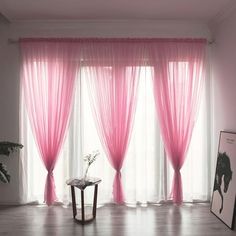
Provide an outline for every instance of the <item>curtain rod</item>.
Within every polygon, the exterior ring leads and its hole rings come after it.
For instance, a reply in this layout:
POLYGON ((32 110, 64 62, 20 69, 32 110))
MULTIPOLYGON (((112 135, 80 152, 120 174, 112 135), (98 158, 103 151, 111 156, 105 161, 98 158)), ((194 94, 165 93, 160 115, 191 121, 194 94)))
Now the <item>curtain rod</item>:
MULTIPOLYGON (((8 43, 11 44, 18 44, 19 43, 19 39, 8 38, 8 43)), ((207 40, 207 44, 210 45, 215 44, 215 40, 207 40)), ((130 38, 128 39, 132 40, 132 38, 130 38)), ((119 39, 123 39, 121 38, 116 38, 119 39)), ((99 39, 104 39, 102 38, 101 38, 99 39)), ((149 39, 154 39, 152 38, 151 38, 149 39)), ((107 39, 109 39, 108 37, 107 39)), ((140 39, 142 39, 141 37, 140 39)), ((174 37, 173 39, 175 39, 174 37)), ((171 38, 170 39, 171 41, 171 38)))

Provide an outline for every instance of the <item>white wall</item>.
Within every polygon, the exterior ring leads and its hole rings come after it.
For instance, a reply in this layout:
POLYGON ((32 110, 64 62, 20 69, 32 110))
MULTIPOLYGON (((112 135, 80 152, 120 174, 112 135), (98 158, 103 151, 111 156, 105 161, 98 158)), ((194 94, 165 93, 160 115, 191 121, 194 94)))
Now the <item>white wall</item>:
MULTIPOLYGON (((7 39, 8 26, 3 23, 0 27, 0 140, 3 141, 7 140, 15 142, 18 142, 19 138, 19 124, 19 105, 18 107, 19 99, 19 93, 18 70, 17 62, 18 60, 18 51, 16 47, 9 47, 6 39, 7 39)), ((0 201, 14 203, 18 202, 19 198, 18 194, 19 190, 19 178, 18 176, 19 172, 18 163, 19 159, 17 153, 15 153, 9 157, 0 156, 0 161, 7 165, 8 170, 10 171, 12 180, 10 184, 4 184, 0 183, 0 201)))
MULTIPOLYGON (((10 25, 0 25, 0 140, 4 140, 19 141, 19 63, 20 65, 18 44, 8 44, 8 38, 15 39, 22 37, 150 37, 203 38, 209 38, 210 34, 206 25, 197 22, 169 21, 115 21, 111 22, 103 21, 96 22, 92 21, 85 21, 81 22, 37 22, 31 23, 25 22, 19 23, 15 22, 10 25)), ((15 156, 7 160, 0 157, 8 166, 8 168, 12 175, 11 183, 7 185, 0 184, 0 204, 16 204, 20 201, 19 186, 19 165, 18 156, 16 153, 15 156)))
MULTIPOLYGON (((227 18, 222 21, 219 25, 214 28, 214 33, 215 43, 213 48, 214 54, 214 67, 215 75, 213 81, 213 138, 213 154, 216 160, 218 150, 218 146, 219 132, 222 130, 236 132, 236 12, 232 12, 227 18)), ((236 219, 235 217, 234 225, 236 225, 236 219)))
POLYGON ((236 12, 233 13, 217 26, 214 33, 215 43, 213 47, 214 59, 215 64, 214 67, 215 75, 213 79, 213 120, 213 137, 215 137, 213 141, 214 147, 213 145, 215 159, 217 153, 219 133, 221 130, 232 131, 236 132, 236 12))

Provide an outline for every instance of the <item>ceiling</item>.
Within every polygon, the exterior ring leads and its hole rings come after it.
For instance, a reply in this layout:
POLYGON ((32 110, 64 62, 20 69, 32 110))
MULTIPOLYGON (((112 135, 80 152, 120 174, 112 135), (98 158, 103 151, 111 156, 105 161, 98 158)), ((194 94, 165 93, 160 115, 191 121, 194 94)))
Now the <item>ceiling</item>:
POLYGON ((230 3, 236 0, 0 0, 0 13, 4 15, 9 21, 56 20, 128 20, 141 20, 145 19, 158 20, 190 20, 209 21, 213 19, 229 6, 230 3))

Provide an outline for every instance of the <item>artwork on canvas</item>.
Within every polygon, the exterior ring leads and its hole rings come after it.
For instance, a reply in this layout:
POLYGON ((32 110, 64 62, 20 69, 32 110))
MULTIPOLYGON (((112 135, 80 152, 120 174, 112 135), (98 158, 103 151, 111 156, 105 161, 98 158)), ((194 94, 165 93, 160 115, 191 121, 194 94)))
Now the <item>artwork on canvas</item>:
POLYGON ((215 175, 213 191, 211 206, 211 212, 213 213, 222 221, 229 227, 232 229, 234 221, 235 213, 236 184, 236 133, 221 131, 220 134, 218 152, 217 158, 215 175))

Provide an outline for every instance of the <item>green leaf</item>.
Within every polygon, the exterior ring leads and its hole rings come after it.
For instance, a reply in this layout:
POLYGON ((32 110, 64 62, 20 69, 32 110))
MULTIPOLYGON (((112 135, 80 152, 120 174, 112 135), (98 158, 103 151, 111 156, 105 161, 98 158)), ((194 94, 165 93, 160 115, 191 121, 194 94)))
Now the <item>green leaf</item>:
POLYGON ((9 156, 10 154, 11 153, 19 149, 23 148, 23 145, 21 144, 11 142, 5 141, 1 141, 0 144, 0 155, 4 155, 9 156))
POLYGON ((1 163, 0 164, 0 181, 2 181, 4 183, 9 183, 10 181, 10 175, 6 168, 6 166, 1 163))
MULTIPOLYGON (((4 155, 8 156, 13 152, 18 150, 19 149, 23 148, 23 145, 21 144, 5 141, 0 141, 0 155, 4 155)), ((0 182, 7 183, 11 182, 10 181, 10 175, 6 168, 6 166, 1 163, 0 164, 0 182)))

